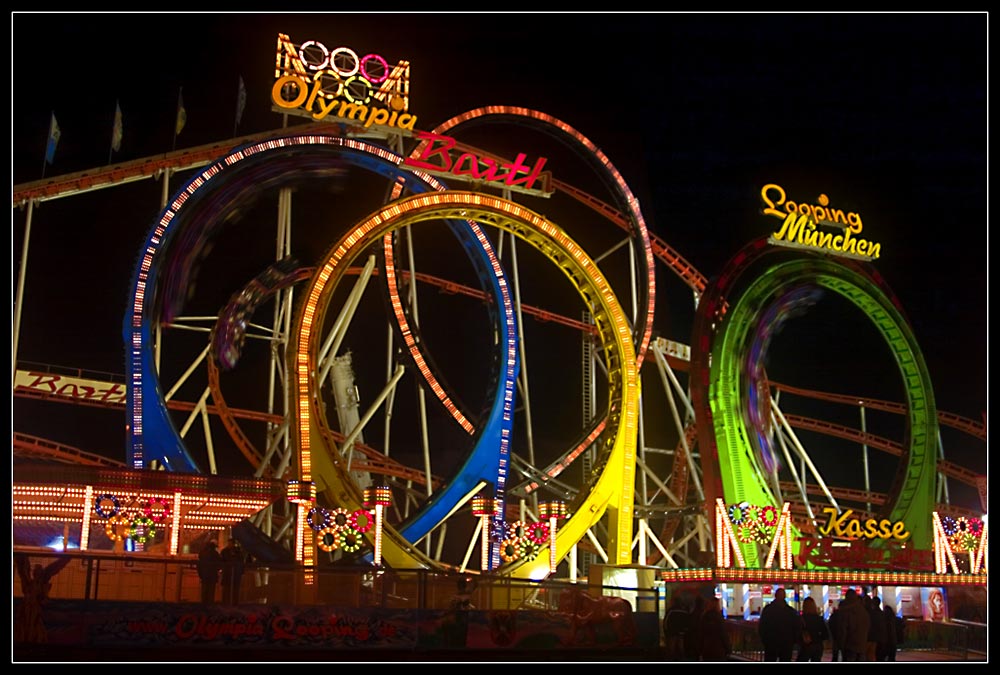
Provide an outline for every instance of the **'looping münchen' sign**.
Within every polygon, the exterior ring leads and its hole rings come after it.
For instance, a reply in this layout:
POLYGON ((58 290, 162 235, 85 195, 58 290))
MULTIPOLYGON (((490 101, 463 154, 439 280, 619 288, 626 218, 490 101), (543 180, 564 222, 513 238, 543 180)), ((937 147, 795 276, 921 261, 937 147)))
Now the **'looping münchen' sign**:
POLYGON ((782 227, 769 238, 769 243, 795 248, 821 249, 837 255, 865 260, 873 260, 879 258, 881 244, 855 236, 861 233, 863 227, 861 216, 855 212, 846 213, 841 209, 831 207, 828 196, 822 193, 815 204, 787 200, 783 187, 772 183, 761 188, 761 197, 766 206, 762 213, 783 219, 782 227), (839 230, 840 232, 819 230, 818 225, 839 230))

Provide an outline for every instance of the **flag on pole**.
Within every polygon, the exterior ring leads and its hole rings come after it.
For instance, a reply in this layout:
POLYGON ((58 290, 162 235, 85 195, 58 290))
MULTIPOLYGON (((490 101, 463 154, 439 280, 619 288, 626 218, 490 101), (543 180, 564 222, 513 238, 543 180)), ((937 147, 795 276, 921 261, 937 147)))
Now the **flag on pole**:
POLYGON ((186 110, 184 106, 182 92, 182 87, 179 91, 176 119, 175 132, 175 136, 179 135, 186 124, 187 116, 186 110))
POLYGON ((235 122, 235 126, 238 127, 241 121, 243 113, 245 108, 247 95, 243 78, 240 75, 238 83, 238 91, 235 122))
POLYGON ((61 131, 53 111, 51 117, 50 126, 45 155, 45 162, 49 164, 53 163, 55 151, 61 136, 61 131))
POLYGON ((118 100, 116 104, 111 143, 111 149, 117 153, 120 149, 123 133, 122 120, 122 114, 118 100))

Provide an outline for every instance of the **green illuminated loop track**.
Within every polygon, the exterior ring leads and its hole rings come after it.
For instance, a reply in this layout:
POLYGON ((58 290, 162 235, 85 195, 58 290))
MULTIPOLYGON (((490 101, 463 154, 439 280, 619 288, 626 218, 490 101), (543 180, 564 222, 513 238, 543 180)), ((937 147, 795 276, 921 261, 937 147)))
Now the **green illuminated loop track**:
MULTIPOLYGON (((905 522, 917 549, 928 549, 934 540, 928 515, 934 508, 934 478, 936 467, 937 414, 928 370, 909 324, 877 278, 860 264, 817 256, 772 265, 740 291, 738 298, 722 298, 748 264, 772 251, 755 243, 748 254, 746 249, 733 260, 739 261, 706 288, 695 324, 694 345, 705 351, 694 357, 693 395, 699 415, 699 431, 707 498, 722 497, 727 504, 742 503, 780 506, 767 483, 766 474, 754 453, 742 409, 747 403, 743 356, 759 325, 762 307, 791 290, 806 285, 830 290, 849 300, 867 316, 887 344, 901 373, 907 408, 907 438, 893 484, 880 517, 905 522)), ((761 566, 755 544, 741 546, 749 567, 761 566)))

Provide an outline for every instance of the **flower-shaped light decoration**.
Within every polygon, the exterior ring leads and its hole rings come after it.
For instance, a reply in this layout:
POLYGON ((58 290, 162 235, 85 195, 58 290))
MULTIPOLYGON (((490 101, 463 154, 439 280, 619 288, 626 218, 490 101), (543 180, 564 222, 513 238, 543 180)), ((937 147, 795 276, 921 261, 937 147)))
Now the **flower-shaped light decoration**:
POLYGON ((127 532, 131 525, 130 521, 123 514, 117 513, 109 518, 105 524, 105 533, 113 542, 121 541, 124 537, 123 532, 127 532))
POLYGON ((328 527, 332 524, 332 520, 328 511, 321 507, 313 507, 307 512, 306 519, 310 528, 317 532, 319 532, 328 527))
POLYGON ((545 544, 548 540, 550 535, 550 529, 548 523, 540 521, 529 524, 527 531, 527 538, 533 543, 540 546, 545 544))
POLYGON ((121 508, 119 499, 114 495, 110 493, 104 493, 96 498, 94 502, 95 513, 104 519, 108 519, 118 514, 121 508))
POLYGON ((518 560, 523 556, 524 550, 523 542, 519 539, 509 538, 501 542, 500 555, 503 561, 508 563, 518 560))
POLYGON ((977 537, 977 538, 981 536, 983 531, 983 523, 982 519, 978 518, 969 518, 968 521, 969 529, 970 533, 977 537))
POLYGON ((145 503, 143 511, 144 516, 151 519, 155 523, 163 523, 169 520, 171 513, 171 506, 169 502, 162 498, 155 497, 150 499, 145 503))
POLYGON ((761 518, 765 526, 772 528, 777 524, 779 513, 776 507, 772 505, 766 505, 761 510, 761 518))
POLYGON ((326 552, 330 552, 336 550, 339 545, 339 540, 338 538, 339 530, 333 527, 325 527, 318 532, 317 545, 320 549, 326 552))
POLYGON ((139 516, 132 521, 129 530, 129 535, 136 543, 143 544, 154 538, 156 533, 154 523, 151 518, 144 516, 139 516))
POLYGON ((374 526, 374 519, 371 512, 363 509, 358 509, 351 513, 349 520, 349 527, 359 533, 363 534, 369 531, 374 526))

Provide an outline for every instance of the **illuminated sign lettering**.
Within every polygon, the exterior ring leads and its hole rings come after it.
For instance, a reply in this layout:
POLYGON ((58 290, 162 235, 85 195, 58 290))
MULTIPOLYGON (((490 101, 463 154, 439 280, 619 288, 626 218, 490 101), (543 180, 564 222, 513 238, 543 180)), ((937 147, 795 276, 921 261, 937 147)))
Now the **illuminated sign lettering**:
POLYGON ((769 238, 770 243, 784 246, 826 250, 839 255, 869 260, 878 259, 882 245, 856 236, 863 230, 862 217, 856 212, 845 213, 842 209, 831 207, 827 195, 821 194, 816 205, 786 199, 786 193, 780 185, 768 184, 761 189, 761 200, 767 205, 762 213, 783 219, 782 227, 769 238), (839 229, 840 233, 818 230, 817 225, 839 229))
POLYGON ((501 182, 509 187, 518 186, 529 191, 542 174, 542 169, 546 162, 546 158, 539 158, 530 169, 524 162, 526 155, 520 152, 513 162, 499 163, 491 158, 481 158, 470 152, 464 152, 453 160, 450 151, 456 145, 456 141, 449 137, 427 132, 418 131, 415 136, 425 142, 420 157, 404 159, 403 164, 430 171, 490 182, 501 182))
POLYGON ((277 108, 319 121, 331 117, 360 122, 367 128, 377 125, 412 131, 417 118, 409 113, 409 62, 400 60, 392 69, 385 58, 377 54, 369 54, 361 57, 349 47, 340 47, 330 50, 322 43, 312 40, 297 46, 284 34, 278 33, 275 82, 272 88, 272 101, 277 108))
POLYGON ((934 571, 933 551, 916 549, 895 541, 887 541, 883 548, 873 548, 865 541, 854 541, 845 546, 833 539, 804 536, 797 538, 799 552, 796 556, 795 562, 798 567, 812 566, 847 569, 874 569, 917 571, 934 571))
POLYGON ((121 404, 125 402, 126 389, 124 384, 110 383, 56 374, 31 372, 18 370, 15 376, 14 389, 19 392, 43 396, 49 396, 106 403, 121 404))
POLYGON ((827 521, 825 525, 818 528, 821 535, 828 536, 832 535, 862 539, 894 539, 898 541, 904 541, 910 537, 910 533, 905 529, 905 524, 901 521, 892 522, 887 519, 868 519, 863 522, 858 518, 850 519, 853 512, 851 508, 838 515, 837 509, 826 506, 823 510, 827 517, 827 521))

